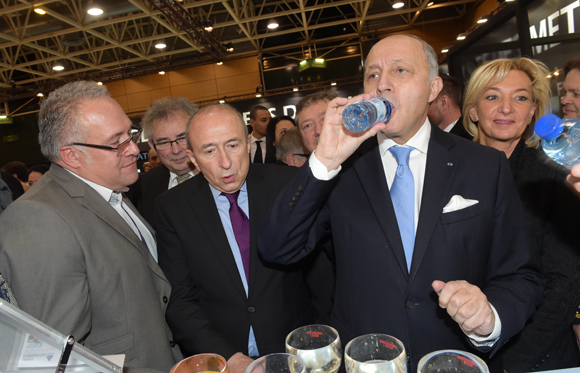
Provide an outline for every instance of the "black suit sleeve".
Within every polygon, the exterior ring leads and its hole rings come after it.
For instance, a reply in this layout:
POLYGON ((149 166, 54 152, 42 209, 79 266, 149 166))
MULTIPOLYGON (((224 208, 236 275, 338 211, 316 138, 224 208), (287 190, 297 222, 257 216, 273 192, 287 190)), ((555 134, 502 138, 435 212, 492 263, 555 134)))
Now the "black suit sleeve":
POLYGON ((312 174, 309 166, 305 164, 278 197, 272 207, 260 234, 258 245, 260 253, 264 259, 273 262, 284 264, 296 263, 311 253, 319 243, 327 239, 330 234, 330 221, 327 207, 325 203, 327 197, 338 178, 328 181, 317 180, 312 174))
POLYGON ((159 264, 172 286, 172 290, 166 313, 166 320, 174 335, 174 339, 180 346, 184 356, 207 352, 217 353, 228 359, 239 350, 221 333, 215 328, 205 311, 199 303, 200 297, 195 284, 190 274, 183 246, 177 234, 168 220, 171 213, 158 203, 155 203, 155 220, 157 224, 156 233, 158 245, 159 264))
POLYGON ((490 251, 487 264, 488 272, 485 285, 482 289, 488 300, 495 308, 500 318, 502 325, 500 339, 492 348, 490 356, 494 355, 507 340, 522 330, 526 322, 534 313, 540 302, 544 284, 537 262, 532 252, 528 228, 526 224, 524 211, 506 158, 502 153, 499 160, 495 197, 493 208, 494 217, 491 228, 482 232, 491 232, 490 251))

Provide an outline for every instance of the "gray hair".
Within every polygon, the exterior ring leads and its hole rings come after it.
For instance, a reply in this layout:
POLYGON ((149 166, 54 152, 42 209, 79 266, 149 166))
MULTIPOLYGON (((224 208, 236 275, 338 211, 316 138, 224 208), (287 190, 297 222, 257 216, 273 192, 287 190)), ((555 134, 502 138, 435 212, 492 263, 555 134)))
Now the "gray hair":
POLYGON ((190 101, 183 97, 178 97, 174 98, 168 97, 164 97, 153 102, 148 109, 142 118, 141 125, 144 131, 144 135, 148 140, 153 138, 152 129, 156 122, 167 119, 177 112, 183 112, 190 118, 198 110, 198 106, 190 101))
POLYGON ((239 111, 232 106, 228 104, 211 104, 213 105, 208 105, 201 108, 192 115, 188 122, 187 126, 186 135, 189 149, 192 149, 192 147, 189 136, 191 124, 200 116, 208 112, 216 111, 221 110, 228 110, 236 114, 239 119, 240 126, 243 126, 246 141, 247 140, 249 133, 247 126, 242 116, 239 111))
MULTIPOLYGON (((437 56, 432 46, 431 46, 426 42, 422 39, 414 35, 406 34, 398 34, 392 36, 402 36, 414 39, 421 43, 423 50, 425 54, 429 72, 429 81, 432 82, 434 78, 439 75, 438 66, 437 56)), ((365 59, 365 69, 367 64, 365 59)))
POLYGON ((77 81, 63 86, 50 93, 46 98, 41 101, 38 121, 39 131, 39 135, 38 139, 41 149, 42 154, 52 162, 61 161, 60 152, 60 148, 75 142, 84 142, 88 137, 90 133, 89 129, 85 127, 80 115, 82 114, 80 107, 84 102, 110 96, 106 86, 89 81, 77 81))
POLYGON ((303 139, 297 127, 293 127, 285 132, 282 136, 280 140, 276 145, 276 159, 281 161, 286 162, 287 155, 292 154, 302 154, 309 153, 306 149, 304 145, 303 139))

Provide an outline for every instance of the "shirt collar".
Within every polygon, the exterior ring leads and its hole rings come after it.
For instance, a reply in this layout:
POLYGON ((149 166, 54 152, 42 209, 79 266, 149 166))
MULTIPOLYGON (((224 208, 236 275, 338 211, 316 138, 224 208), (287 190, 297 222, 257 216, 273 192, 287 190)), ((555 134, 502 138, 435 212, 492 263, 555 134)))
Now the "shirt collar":
MULTIPOLYGON (((215 201, 220 196, 222 192, 221 192, 214 187, 210 184, 208 183, 209 186, 213 197, 215 201)), ((242 193, 247 193, 247 181, 244 181, 244 183, 240 189, 242 193)))
MULTIPOLYGON (((431 126, 429 120, 426 118, 424 123, 418 131, 404 146, 412 147, 422 153, 426 154, 427 152, 431 131, 431 126)), ((393 146, 399 145, 393 140, 381 132, 377 132, 377 140, 379 144, 379 150, 382 158, 388 150, 393 146)))
POLYGON ((75 173, 65 168, 67 171, 79 179, 84 182, 97 192, 100 196, 113 206, 122 203, 122 195, 121 193, 126 190, 118 191, 114 191, 110 189, 95 183, 82 177, 75 173))
POLYGON ((258 141, 264 141, 265 139, 265 137, 264 137, 261 139, 259 139, 255 138, 253 133, 252 131, 251 137, 251 141, 252 143, 258 141))

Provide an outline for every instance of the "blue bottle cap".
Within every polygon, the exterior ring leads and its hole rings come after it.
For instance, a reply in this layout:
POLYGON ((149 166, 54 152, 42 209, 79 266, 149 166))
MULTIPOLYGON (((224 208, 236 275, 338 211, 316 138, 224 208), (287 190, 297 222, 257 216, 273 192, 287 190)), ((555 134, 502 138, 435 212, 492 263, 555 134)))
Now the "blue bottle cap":
POLYGON ((534 128, 537 135, 546 140, 552 140, 559 136, 563 130, 563 121, 557 116, 553 114, 546 114, 537 120, 534 128))

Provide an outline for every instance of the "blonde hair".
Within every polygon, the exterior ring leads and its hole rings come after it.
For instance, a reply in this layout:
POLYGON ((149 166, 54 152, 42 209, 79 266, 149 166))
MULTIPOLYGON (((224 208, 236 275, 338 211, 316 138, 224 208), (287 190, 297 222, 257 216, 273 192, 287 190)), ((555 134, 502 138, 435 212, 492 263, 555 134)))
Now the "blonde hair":
POLYGON ((530 123, 522 136, 525 142, 528 147, 537 148, 541 139, 534 133, 534 125, 537 119, 549 112, 551 91, 547 77, 549 72, 545 64, 537 60, 521 57, 523 58, 505 59, 498 59, 487 62, 481 65, 472 73, 464 95, 463 112, 463 124, 465 128, 474 138, 474 142, 479 142, 479 132, 477 123, 473 122, 469 114, 469 110, 476 105, 477 101, 486 88, 505 79, 509 72, 513 70, 518 70, 523 72, 529 77, 532 82, 532 102, 537 107, 530 123))

